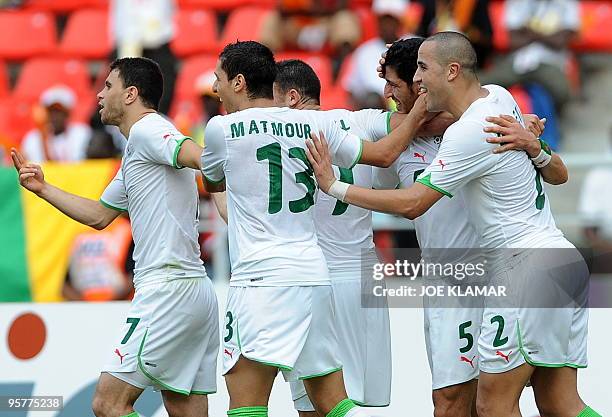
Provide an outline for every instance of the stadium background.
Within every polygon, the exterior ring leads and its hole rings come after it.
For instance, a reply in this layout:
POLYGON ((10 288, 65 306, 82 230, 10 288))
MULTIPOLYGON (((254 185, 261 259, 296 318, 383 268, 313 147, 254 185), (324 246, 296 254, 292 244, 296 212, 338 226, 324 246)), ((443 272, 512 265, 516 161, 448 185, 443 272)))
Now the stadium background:
MULTIPOLYGON (((0 394, 64 395, 65 404, 72 400, 72 406, 57 416, 85 416, 94 380, 105 357, 104 350, 126 310, 126 302, 45 304, 63 301, 62 290, 73 242, 87 228, 68 219, 18 186, 17 177, 7 157, 10 146, 19 147, 26 131, 41 127, 40 94, 48 88, 60 84, 70 86, 77 98, 72 120, 89 123, 113 46, 108 28, 109 3, 104 0, 29 0, 0 2, 0 106, 0 269, 0 394), (43 321, 37 327, 35 318, 16 320, 31 311, 43 321)), ((572 59, 567 71, 574 93, 557 120, 561 139, 558 148, 570 170, 570 182, 563 186, 546 188, 558 224, 576 245, 587 246, 582 229, 599 225, 579 214, 578 205, 585 176, 594 167, 611 167, 612 43, 612 2, 604 0, 580 1, 580 31, 571 45, 572 59)), ((276 0, 179 0, 176 16, 176 32, 170 46, 178 59, 178 73, 169 115, 187 134, 202 117, 201 91, 196 90, 197 78, 214 68, 216 55, 224 44, 239 39, 259 39, 265 19, 275 10, 276 0)), ((401 406, 417 415, 431 415, 429 375, 422 335, 422 312, 414 310, 396 310, 392 312, 394 379, 392 407, 378 412, 382 416, 398 415, 401 406)), ((583 393, 604 415, 612 411, 612 400, 606 396, 607 377, 612 369, 605 351, 612 341, 607 330, 612 310, 598 309, 592 312, 590 348, 591 367, 580 374, 583 393)), ((47 181, 78 194, 97 199, 118 168, 117 158, 73 163, 50 162, 43 164, 47 181)), ((313 65, 322 82, 322 106, 326 108, 354 106, 345 86, 353 65, 350 53, 339 65, 328 46, 317 52, 283 50, 276 53, 279 59, 298 57, 313 65)), ((202 216, 203 252, 218 288, 220 304, 224 305, 228 270, 224 225, 212 214, 202 216)), ((505 2, 500 0, 486 1, 493 30, 492 38, 495 54, 504 54, 508 48, 508 34, 504 24, 505 2)), ((368 0, 352 0, 346 5, 359 19, 362 43, 377 36, 377 20, 368 0)), ((376 214, 375 223, 380 244, 394 245, 394 231, 411 229, 410 221, 376 214)), ((271 417, 292 415, 285 384, 277 384, 271 404, 271 417)), ((402 16, 403 32, 416 32, 425 7, 414 0, 402 16)), ((516 85, 512 90, 524 112, 533 111, 535 104, 527 89, 516 85)), ((211 416, 224 415, 226 396, 221 378, 218 395, 211 398, 211 416)), ((610 301, 610 287, 607 276, 598 279, 603 299, 610 301)), ((528 416, 537 415, 528 389, 523 402, 528 416)), ((148 407, 152 416, 156 404, 152 395, 148 407)), ((203 208, 209 207, 204 195, 203 208)))

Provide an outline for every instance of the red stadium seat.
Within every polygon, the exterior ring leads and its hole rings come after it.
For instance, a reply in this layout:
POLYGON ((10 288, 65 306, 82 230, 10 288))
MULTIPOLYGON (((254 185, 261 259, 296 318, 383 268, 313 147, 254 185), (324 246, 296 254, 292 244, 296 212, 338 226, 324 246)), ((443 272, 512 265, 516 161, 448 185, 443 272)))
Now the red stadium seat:
POLYGON ((9 94, 9 84, 7 71, 6 64, 2 61, 0 61, 0 98, 5 97, 9 94))
POLYGON ((108 11, 100 9, 84 9, 72 13, 68 21, 59 49, 60 53, 65 56, 87 59, 103 59, 107 57, 112 49, 112 46, 108 30, 108 11))
POLYGON ((350 97, 347 91, 342 88, 341 86, 337 86, 329 89, 330 90, 323 90, 321 100, 321 108, 324 110, 328 110, 342 108, 352 110, 350 101, 350 97))
POLYGON ((2 40, 0 43, 0 57, 9 60, 23 60, 35 56, 49 54, 53 53, 56 47, 57 38, 54 18, 51 14, 39 12, 11 11, 0 12, 0 27, 2 27, 2 40))
POLYGON ((519 106, 519 108, 523 114, 533 113, 532 102, 530 97, 526 90, 524 90, 521 86, 515 85, 508 89, 512 95, 519 106))
POLYGON ((176 55, 183 57, 206 52, 217 52, 219 48, 217 40, 217 24, 215 14, 208 10, 196 10, 188 9, 186 10, 179 10, 176 17, 176 23, 177 33, 171 44, 172 49, 176 55))
POLYGON ((173 119, 180 114, 182 115, 187 114, 190 119, 196 120, 201 112, 201 104, 198 96, 198 92, 195 89, 195 83, 199 76, 209 71, 214 71, 217 60, 217 55, 199 55, 184 60, 176 82, 174 97, 172 101, 172 106, 170 111, 170 115, 173 119))
POLYGON ((272 9, 248 6, 248 7, 239 8, 231 12, 228 18, 221 40, 221 47, 238 40, 260 40, 260 34, 265 20, 273 11, 272 9))
POLYGON ((378 35, 378 25, 376 17, 370 8, 359 7, 354 9, 354 11, 357 15, 360 21, 362 33, 361 36, 361 43, 377 37, 378 35))
POLYGON ((493 47, 499 51, 506 51, 509 47, 509 33, 505 24, 505 3, 502 1, 492 1, 489 5, 489 14, 493 30, 493 47))
POLYGON ((256 5, 262 7, 274 7, 276 4, 276 0, 179 0, 178 4, 180 8, 188 8, 192 7, 197 8, 205 8, 215 10, 229 11, 241 7, 252 5, 256 5))
POLYGON ((84 8, 89 8, 94 7, 99 8, 108 9, 109 0, 29 0, 25 2, 25 8, 32 10, 43 11, 47 11, 59 13, 64 13, 73 11, 84 8))
POLYGON ((276 62, 289 59, 299 59, 311 66, 317 75, 321 82, 322 92, 332 88, 333 80, 332 64, 329 57, 319 54, 315 54, 304 52, 285 52, 276 54, 276 62))
POLYGON ((612 5, 610 2, 590 1, 580 1, 581 19, 581 26, 578 37, 572 45, 575 50, 583 52, 612 52, 612 5))
POLYGON ((26 62, 23 66, 18 80, 13 93, 14 97, 32 101, 38 100, 41 93, 49 87, 58 84, 62 84, 72 88, 77 97, 94 97, 94 93, 92 92, 88 72, 86 65, 83 61, 71 59, 47 58, 37 58, 26 62))

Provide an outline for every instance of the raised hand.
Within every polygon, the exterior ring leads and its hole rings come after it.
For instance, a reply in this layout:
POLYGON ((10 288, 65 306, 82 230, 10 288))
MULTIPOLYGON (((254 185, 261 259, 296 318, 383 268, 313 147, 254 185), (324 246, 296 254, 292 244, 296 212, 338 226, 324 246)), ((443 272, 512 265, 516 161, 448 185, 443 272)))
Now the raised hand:
POLYGON ((533 133, 536 137, 540 137, 543 133, 545 128, 545 124, 547 119, 545 118, 540 119, 538 115, 532 114, 525 114, 523 115, 526 127, 529 131, 533 133))
POLYGON ((316 134, 311 133, 311 139, 305 141, 308 148, 307 152, 307 156, 312 167, 319 187, 323 192, 328 193, 330 187, 336 180, 336 178, 332 168, 331 157, 329 153, 328 145, 322 132, 320 132, 318 138, 316 134))
POLYGON ((523 127, 514 117, 507 115, 501 115, 498 117, 486 117, 487 121, 496 124, 493 126, 486 126, 483 130, 488 133, 493 133, 499 135, 496 137, 487 138, 487 142, 500 144, 500 146, 494 149, 493 153, 499 154, 511 150, 518 150, 527 152, 531 158, 536 158, 541 149, 541 145, 534 134, 523 127))
POLYGON ((40 166, 35 164, 27 163, 24 157, 15 148, 11 148, 11 156, 14 165, 19 175, 19 181, 22 186, 28 190, 36 194, 41 193, 46 185, 43 172, 40 166))

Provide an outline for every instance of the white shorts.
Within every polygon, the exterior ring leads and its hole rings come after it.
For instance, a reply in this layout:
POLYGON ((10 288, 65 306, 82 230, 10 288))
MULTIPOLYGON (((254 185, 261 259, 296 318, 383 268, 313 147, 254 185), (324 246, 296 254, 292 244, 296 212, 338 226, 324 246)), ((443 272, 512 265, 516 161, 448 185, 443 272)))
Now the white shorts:
POLYGON ((132 385, 143 389, 149 386, 162 390, 168 390, 184 394, 208 394, 216 392, 216 369, 219 344, 219 326, 217 301, 213 286, 209 278, 195 278, 191 279, 176 279, 168 282, 146 285, 137 289, 128 314, 116 343, 111 347, 107 364, 102 370, 132 385))
MULTIPOLYGON (((354 274, 331 274, 335 315, 334 327, 338 337, 339 355, 343 368, 343 374, 345 385, 349 398, 359 405, 371 407, 387 407, 390 401, 392 368, 389 314, 385 297, 373 297, 369 302, 379 302, 380 305, 362 308, 361 297, 361 282, 359 278, 361 273, 358 269, 354 274)), ((295 407, 299 411, 314 411, 301 380, 290 384, 295 407)))
POLYGON ((520 255, 502 272, 497 274, 493 279, 492 285, 506 285, 513 298, 511 306, 506 301, 503 305, 495 298, 489 297, 485 298, 485 307, 479 344, 480 368, 485 373, 501 373, 509 371, 525 363, 535 366, 585 368, 587 363, 588 309, 584 307, 586 303, 586 289, 578 285, 587 281, 589 272, 580 253, 574 249, 564 249, 556 253, 551 249, 546 250, 538 249, 520 255), (576 283, 579 288, 574 290, 577 295, 573 297, 578 301, 577 306, 546 308, 537 307, 558 291, 552 282, 576 283))
POLYGON ((482 308, 456 308, 445 307, 441 308, 424 308, 424 326, 426 347, 432 378, 432 389, 436 390, 470 381, 478 377, 479 369, 478 346, 483 310, 482 308))
POLYGON ((241 355, 250 360, 256 361, 280 369, 286 381, 292 381, 326 375, 341 369, 341 363, 337 355, 337 339, 333 322, 333 303, 331 285, 316 286, 230 287, 227 302, 225 326, 223 333, 223 374, 229 373, 241 355))

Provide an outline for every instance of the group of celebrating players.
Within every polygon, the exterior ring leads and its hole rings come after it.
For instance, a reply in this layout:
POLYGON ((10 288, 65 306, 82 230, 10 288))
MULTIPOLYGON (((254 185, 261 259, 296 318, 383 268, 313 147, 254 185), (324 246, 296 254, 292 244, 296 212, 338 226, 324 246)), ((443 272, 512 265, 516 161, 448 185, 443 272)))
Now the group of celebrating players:
MULTIPOLYGON (((535 115, 523 117, 510 93, 497 85, 480 86, 475 71, 477 58, 470 42, 461 34, 443 31, 427 39, 413 38, 394 41, 381 61, 380 75, 386 79, 385 96, 394 100, 398 110, 320 111, 320 82, 311 67, 296 59, 277 63, 270 49, 252 40, 228 44, 217 59, 215 89, 228 115, 213 117, 206 126, 204 149, 192 142, 156 111, 163 92, 163 77, 157 63, 143 58, 123 58, 113 62, 98 100, 103 123, 117 126, 128 141, 119 171, 97 202, 70 194, 46 182, 41 167, 26 162, 16 149, 11 151, 21 184, 73 219, 100 230, 123 212, 129 213, 135 246, 134 298, 120 336, 109 351, 110 358, 99 379, 93 403, 96 417, 137 417, 133 405, 147 385, 160 389, 169 417, 200 417, 208 415, 207 395, 216 392, 217 358, 222 337, 223 372, 230 397, 228 417, 266 417, 271 389, 279 369, 290 384, 295 407, 301 417, 368 417, 368 408, 389 406, 391 385, 391 350, 388 308, 383 297, 374 308, 361 308, 362 272, 378 262, 372 237, 372 209, 413 219, 425 261, 459 261, 434 248, 484 248, 498 251, 488 266, 491 282, 532 281, 554 268, 554 275, 588 276, 584 261, 555 225, 540 179, 555 185, 567 181, 567 170, 561 159, 537 138, 545 126, 535 115), (200 259, 198 241, 198 194, 194 180, 198 169, 222 217, 227 223, 232 274, 221 337, 216 293, 200 259), (564 248, 563 260, 540 255, 534 248, 564 248)), ((517 305, 501 306, 486 298, 482 305, 450 308, 433 304, 425 306, 425 337, 432 376, 433 399, 436 417, 520 417, 518 401, 525 384, 531 383, 542 417, 599 417, 577 394, 577 368, 585 367, 588 312, 583 303, 563 308, 532 308, 521 304, 522 291, 517 291, 517 305)), ((406 414, 411 411, 407 395, 406 414)))

